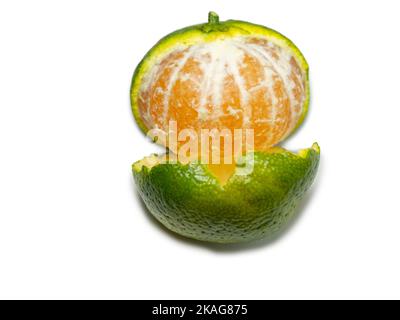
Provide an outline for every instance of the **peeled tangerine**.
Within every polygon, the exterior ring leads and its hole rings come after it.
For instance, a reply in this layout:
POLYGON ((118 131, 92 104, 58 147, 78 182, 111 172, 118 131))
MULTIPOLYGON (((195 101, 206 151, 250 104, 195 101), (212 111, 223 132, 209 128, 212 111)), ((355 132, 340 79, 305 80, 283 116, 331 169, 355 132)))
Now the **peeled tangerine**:
POLYGON ((146 55, 135 71, 131 89, 131 103, 135 118, 145 133, 150 129, 158 129, 167 133, 170 120, 176 122, 178 132, 183 129, 192 129, 199 133, 201 129, 247 129, 254 129, 254 150, 265 150, 283 140, 299 126, 306 114, 309 100, 308 65, 302 54, 290 40, 272 29, 242 21, 233 21, 219 22, 218 17, 215 13, 210 13, 208 23, 179 30, 160 40, 146 55))
POLYGON ((147 207, 156 219, 169 229, 184 236, 204 241, 230 243, 254 240, 274 234, 287 225, 294 215, 296 207, 310 187, 316 175, 321 151, 316 143, 311 148, 295 153, 273 146, 282 141, 300 125, 306 115, 309 101, 308 66, 306 60, 294 44, 280 33, 265 27, 241 21, 220 22, 216 13, 210 13, 208 23, 189 27, 175 32, 160 40, 146 55, 134 73, 131 90, 131 106, 136 119, 143 132, 163 132, 167 138, 156 140, 170 149, 168 154, 161 156, 153 155, 133 164, 133 174, 139 193, 147 207), (202 161, 169 161, 173 155, 180 152, 187 141, 178 139, 173 149, 170 143, 171 122, 175 124, 177 133, 190 129, 193 134, 199 136, 205 129, 223 132, 229 131, 235 137, 235 130, 253 130, 253 142, 250 149, 246 139, 245 150, 230 164, 208 164, 202 161))

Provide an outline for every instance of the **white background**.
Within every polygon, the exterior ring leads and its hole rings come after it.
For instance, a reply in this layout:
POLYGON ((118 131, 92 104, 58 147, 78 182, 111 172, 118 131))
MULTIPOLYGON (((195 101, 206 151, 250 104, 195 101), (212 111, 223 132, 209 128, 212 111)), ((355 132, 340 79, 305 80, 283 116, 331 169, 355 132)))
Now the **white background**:
POLYGON ((400 217, 399 202, 400 52, 399 35, 400 25, 398 1, 256 1, 248 0, 154 1, 19 1, 1 1, 0 8, 0 298, 258 298, 400 298, 400 217), (159 149, 144 138, 134 123, 129 104, 130 81, 135 66, 150 47, 165 34, 181 27, 206 21, 208 10, 216 10, 222 19, 239 19, 270 26, 288 36, 300 47, 310 64, 312 95, 310 112, 304 126, 283 146, 295 150, 319 142, 322 154, 320 171, 313 189, 303 203, 299 217, 283 236, 274 241, 224 247, 183 240, 165 231, 146 214, 137 196, 131 175, 131 163, 159 149))

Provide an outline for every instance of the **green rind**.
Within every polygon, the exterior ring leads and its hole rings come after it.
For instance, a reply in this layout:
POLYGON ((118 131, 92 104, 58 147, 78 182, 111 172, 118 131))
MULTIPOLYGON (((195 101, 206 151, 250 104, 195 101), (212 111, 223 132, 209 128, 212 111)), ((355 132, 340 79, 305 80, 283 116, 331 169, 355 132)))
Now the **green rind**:
POLYGON ((283 46, 290 48, 306 76, 306 98, 304 104, 302 113, 295 127, 290 134, 292 134, 301 124, 304 120, 308 111, 310 98, 308 63, 302 53, 292 41, 280 33, 264 26, 237 20, 230 20, 213 24, 208 23, 191 26, 181 29, 169 34, 158 41, 156 45, 151 48, 144 57, 136 68, 132 78, 130 94, 131 106, 134 117, 141 130, 146 134, 150 128, 146 128, 140 116, 137 102, 137 98, 141 81, 151 65, 162 55, 166 54, 170 50, 178 45, 188 45, 199 42, 213 41, 219 38, 248 35, 255 36, 264 36, 270 39, 274 39, 283 46))
POLYGON ((310 187, 316 175, 319 162, 320 154, 318 145, 314 144, 312 148, 303 150, 296 154, 282 149, 278 152, 272 153, 254 153, 254 171, 246 176, 233 175, 226 185, 221 186, 216 178, 208 171, 206 166, 196 163, 192 163, 187 165, 163 163, 155 166, 150 169, 146 167, 133 166, 133 175, 140 194, 146 206, 155 218, 169 229, 183 236, 203 241, 222 243, 234 243, 255 240, 273 235, 284 227, 294 216, 296 207, 310 187))

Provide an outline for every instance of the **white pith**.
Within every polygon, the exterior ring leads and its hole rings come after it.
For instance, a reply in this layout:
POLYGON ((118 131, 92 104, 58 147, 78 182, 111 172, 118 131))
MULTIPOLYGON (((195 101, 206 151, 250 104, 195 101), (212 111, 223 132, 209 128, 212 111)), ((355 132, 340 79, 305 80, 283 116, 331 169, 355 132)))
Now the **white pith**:
POLYGON ((151 115, 150 96, 145 97, 144 92, 157 93, 163 93, 162 111, 161 129, 167 129, 171 92, 177 81, 191 81, 191 85, 199 94, 199 103, 194 103, 190 106, 197 112, 199 121, 216 119, 227 114, 235 117, 242 113, 243 127, 248 129, 252 120, 257 123, 270 123, 273 128, 276 121, 276 114, 281 103, 274 93, 274 78, 279 78, 282 82, 285 89, 285 95, 289 101, 291 117, 286 135, 288 135, 296 125, 301 115, 306 97, 306 75, 302 70, 300 74, 291 64, 291 59, 296 60, 291 51, 269 41, 265 44, 249 43, 249 37, 242 36, 189 46, 177 46, 173 52, 182 52, 183 55, 179 62, 170 67, 172 69, 167 88, 156 87, 153 91, 149 90, 156 81, 161 72, 161 68, 166 67, 162 63, 166 56, 159 57, 143 78, 139 90, 139 98, 145 107, 141 112, 144 122, 149 129, 157 127, 156 122, 151 115), (250 88, 246 88, 245 80, 240 72, 245 54, 257 60, 263 67, 263 79, 250 88), (252 119, 252 108, 249 104, 249 96, 260 89, 266 90, 265 99, 270 99, 272 107, 267 118, 252 119), (233 78, 240 94, 240 106, 228 106, 226 114, 222 107, 224 81, 229 75, 233 78), (189 59, 195 59, 203 72, 200 80, 191 74, 184 74, 182 70, 189 59), (292 77, 293 75, 301 85, 301 92, 300 99, 296 99, 294 92, 296 84, 292 77), (207 108, 207 104, 212 101, 212 109, 207 108))

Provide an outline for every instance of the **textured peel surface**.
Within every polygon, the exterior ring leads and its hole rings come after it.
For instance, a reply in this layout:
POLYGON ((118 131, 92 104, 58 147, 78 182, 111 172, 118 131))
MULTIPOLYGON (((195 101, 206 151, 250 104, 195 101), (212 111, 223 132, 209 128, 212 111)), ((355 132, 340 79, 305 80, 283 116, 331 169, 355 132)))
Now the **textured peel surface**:
POLYGON ((141 197, 152 215, 165 226, 169 229, 184 236, 204 241, 224 243, 233 243, 254 240, 275 234, 287 225, 294 215, 294 210, 312 184, 316 174, 319 162, 319 146, 315 143, 312 148, 302 150, 297 154, 281 149, 277 149, 272 152, 256 152, 250 157, 246 154, 244 161, 253 161, 253 170, 248 174, 239 174, 245 163, 237 166, 236 170, 225 184, 221 184, 218 178, 204 165, 195 162, 184 165, 179 163, 170 164, 162 157, 153 156, 152 161, 143 160, 136 162, 133 166, 133 174, 141 197))

